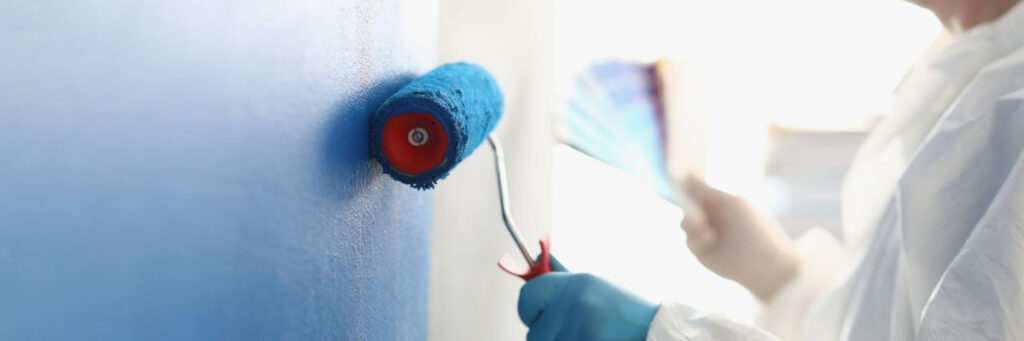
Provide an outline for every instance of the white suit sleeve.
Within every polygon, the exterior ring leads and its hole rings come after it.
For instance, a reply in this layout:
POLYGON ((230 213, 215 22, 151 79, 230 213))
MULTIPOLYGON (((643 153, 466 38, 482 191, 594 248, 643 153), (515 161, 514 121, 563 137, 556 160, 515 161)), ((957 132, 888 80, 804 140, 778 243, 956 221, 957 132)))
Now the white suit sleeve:
POLYGON ((661 304, 648 332, 646 341, 668 341, 739 340, 778 340, 771 335, 753 326, 743 324, 718 315, 704 313, 686 305, 670 302, 661 304))
POLYGON ((1024 155, 1019 155, 1016 164, 1000 190, 940 279, 925 306, 917 332, 917 340, 1024 340, 1024 280, 1024 155))
POLYGON ((847 257, 845 249, 833 236, 824 230, 815 228, 804 233, 795 243, 797 254, 801 263, 796 277, 776 293, 772 299, 760 305, 756 318, 757 325, 770 332, 781 340, 801 340, 804 321, 812 305, 824 291, 847 257))
POLYGON ((801 258, 801 266, 796 278, 780 290, 771 301, 764 304, 758 314, 758 325, 765 329, 739 323, 720 316, 704 313, 689 306, 677 303, 662 303, 649 329, 646 341, 708 340, 798 340, 805 316, 813 302, 822 291, 845 259, 845 250, 836 239, 823 230, 815 229, 804 234, 796 243, 798 254, 801 258))

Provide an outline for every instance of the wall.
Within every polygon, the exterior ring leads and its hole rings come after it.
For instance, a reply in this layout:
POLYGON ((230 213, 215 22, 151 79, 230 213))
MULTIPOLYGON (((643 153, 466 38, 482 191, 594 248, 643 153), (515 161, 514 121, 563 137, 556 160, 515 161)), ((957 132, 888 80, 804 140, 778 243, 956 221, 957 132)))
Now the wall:
POLYGON ((410 189, 382 175, 378 165, 368 160, 366 128, 370 112, 392 91, 436 62, 437 3, 432 1, 181 1, 165 2, 84 0, 53 2, 7 1, 0 17, 0 163, 0 340, 218 339, 339 339, 354 340, 423 339, 425 335, 432 194, 410 189))
MULTIPOLYGON (((512 214, 533 252, 539 252, 536 240, 551 228, 552 186, 552 113, 555 109, 553 57, 554 41, 552 36, 554 4, 544 0, 442 0, 440 13, 439 56, 442 62, 464 60, 480 63, 495 75, 506 97, 505 115, 496 130, 505 148, 512 214)), ((492 154, 489 148, 482 146, 455 169, 449 178, 439 183, 434 195, 435 207, 429 318, 429 339, 434 340, 524 340, 527 331, 517 316, 516 305, 522 280, 502 272, 495 263, 506 252, 518 254, 501 220, 492 154)), ((559 241, 553 240, 554 252, 558 253, 559 241)))

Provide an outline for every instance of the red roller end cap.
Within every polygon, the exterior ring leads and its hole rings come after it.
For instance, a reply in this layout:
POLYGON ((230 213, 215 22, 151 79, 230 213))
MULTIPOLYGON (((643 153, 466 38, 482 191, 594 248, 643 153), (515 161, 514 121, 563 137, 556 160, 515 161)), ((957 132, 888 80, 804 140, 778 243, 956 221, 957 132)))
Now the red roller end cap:
POLYGON ((406 113, 391 117, 385 123, 382 134, 382 152, 394 168, 402 172, 414 175, 425 172, 439 165, 444 159, 448 146, 448 140, 447 133, 439 122, 430 113, 406 113))

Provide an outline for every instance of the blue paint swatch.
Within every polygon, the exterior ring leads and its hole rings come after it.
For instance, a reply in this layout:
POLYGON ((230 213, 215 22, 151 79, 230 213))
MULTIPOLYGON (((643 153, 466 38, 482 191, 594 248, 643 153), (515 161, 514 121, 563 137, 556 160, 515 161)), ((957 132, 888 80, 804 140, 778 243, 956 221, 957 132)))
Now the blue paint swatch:
POLYGON ((672 202, 678 202, 666 169, 664 146, 664 126, 654 66, 650 64, 619 61, 596 64, 578 76, 571 87, 568 106, 562 117, 566 135, 562 137, 569 146, 638 178, 650 185, 658 194, 672 202))

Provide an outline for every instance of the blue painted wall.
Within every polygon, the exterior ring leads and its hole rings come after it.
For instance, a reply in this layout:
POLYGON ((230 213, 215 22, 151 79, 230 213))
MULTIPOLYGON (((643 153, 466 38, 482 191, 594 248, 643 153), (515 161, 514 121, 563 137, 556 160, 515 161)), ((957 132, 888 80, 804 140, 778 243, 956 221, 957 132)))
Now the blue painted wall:
POLYGON ((429 193, 415 191, 386 177, 367 156, 367 115, 392 91, 432 64, 436 52, 413 47, 436 44, 436 19, 416 28, 405 3, 368 1, 208 1, 56 1, 8 0, 0 8, 0 340, 109 340, 286 339, 407 340, 425 338, 431 208, 429 193))

